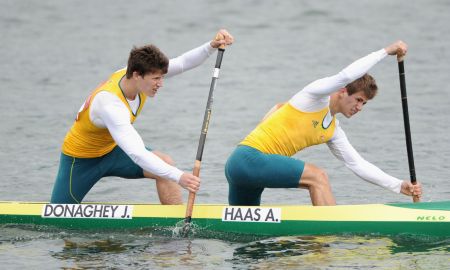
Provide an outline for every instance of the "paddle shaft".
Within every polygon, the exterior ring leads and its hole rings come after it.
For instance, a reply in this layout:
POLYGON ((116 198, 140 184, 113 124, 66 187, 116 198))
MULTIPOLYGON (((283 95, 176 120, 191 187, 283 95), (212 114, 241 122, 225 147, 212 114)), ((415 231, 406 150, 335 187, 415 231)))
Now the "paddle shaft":
MULTIPOLYGON (((401 95, 403 114, 405 134, 408 159, 409 168, 410 172, 410 180, 412 184, 416 184, 416 177, 414 161, 411 135, 409 117, 407 97, 405 77, 404 62, 403 60, 399 60, 398 63, 399 74, 400 84, 401 95)), ((413 196, 413 202, 420 202, 420 198, 417 196, 413 196)))
MULTIPOLYGON (((217 56, 213 75, 211 83, 203 121, 196 158, 193 171, 193 175, 199 177, 203 152, 210 120, 213 101, 213 94, 219 75, 222 60, 225 49, 219 47, 217 56)), ((190 191, 187 204, 185 223, 190 223, 192 215, 195 198, 196 194, 190 191)))

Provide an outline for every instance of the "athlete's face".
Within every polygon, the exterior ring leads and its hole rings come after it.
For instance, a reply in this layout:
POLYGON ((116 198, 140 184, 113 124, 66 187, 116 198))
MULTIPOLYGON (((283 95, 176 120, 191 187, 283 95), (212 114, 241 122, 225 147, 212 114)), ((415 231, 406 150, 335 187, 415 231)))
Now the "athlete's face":
POLYGON ((367 103, 368 99, 365 95, 363 91, 359 91, 351 95, 349 95, 346 89, 340 94, 342 94, 341 105, 341 112, 345 117, 349 118, 356 114, 357 113, 362 110, 363 106, 367 103))
POLYGON ((136 75, 137 87, 139 91, 139 92, 143 92, 145 94, 150 97, 154 97, 159 89, 163 84, 164 74, 160 71, 157 72, 151 73, 147 73, 147 74, 143 76, 139 75, 136 75))

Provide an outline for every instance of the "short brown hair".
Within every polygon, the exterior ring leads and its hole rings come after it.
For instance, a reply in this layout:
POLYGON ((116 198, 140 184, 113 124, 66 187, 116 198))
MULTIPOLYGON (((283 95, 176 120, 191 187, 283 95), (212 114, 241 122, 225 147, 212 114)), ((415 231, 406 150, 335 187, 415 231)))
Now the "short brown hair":
POLYGON ((138 72, 139 75, 143 76, 149 73, 160 71, 164 74, 167 73, 169 61, 169 59, 155 46, 151 44, 140 47, 133 47, 130 53, 127 67, 126 76, 128 79, 132 77, 134 71, 138 72))
POLYGON ((378 89, 375 79, 370 75, 369 74, 365 74, 365 75, 350 83, 346 85, 347 93, 350 95, 360 91, 363 91, 365 95, 369 100, 375 97, 376 94, 378 89))

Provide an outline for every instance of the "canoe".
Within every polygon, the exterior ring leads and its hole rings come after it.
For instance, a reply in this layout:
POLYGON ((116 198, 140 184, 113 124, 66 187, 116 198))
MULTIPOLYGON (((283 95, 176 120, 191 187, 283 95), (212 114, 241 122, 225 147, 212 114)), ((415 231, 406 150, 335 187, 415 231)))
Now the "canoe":
MULTIPOLYGON (((436 202, 379 204, 324 206, 265 205, 258 207, 253 207, 203 204, 195 205, 192 220, 193 225, 198 229, 216 232, 246 234, 261 236, 324 235, 335 234, 368 234, 391 235, 407 234, 439 236, 450 237, 450 201, 436 202)), ((61 228, 82 230, 127 229, 138 229, 154 227, 175 227, 183 221, 186 209, 186 205, 132 204, 92 203, 74 204, 51 204, 36 202, 25 202, 3 201, 0 205, 0 224, 28 224, 60 227, 61 228)))

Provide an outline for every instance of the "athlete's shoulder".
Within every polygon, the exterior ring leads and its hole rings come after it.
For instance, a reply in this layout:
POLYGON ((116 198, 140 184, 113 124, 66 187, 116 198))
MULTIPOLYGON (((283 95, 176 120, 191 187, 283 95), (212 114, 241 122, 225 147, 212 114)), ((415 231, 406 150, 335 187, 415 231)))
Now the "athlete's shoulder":
POLYGON ((127 68, 126 67, 124 68, 117 70, 111 74, 109 80, 107 81, 111 81, 120 80, 126 73, 127 68))

